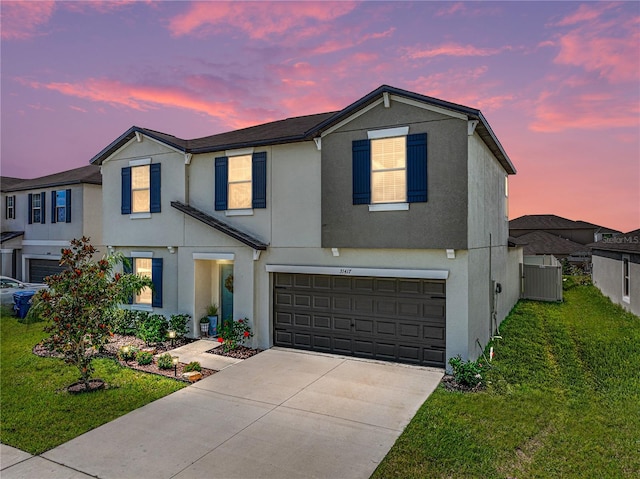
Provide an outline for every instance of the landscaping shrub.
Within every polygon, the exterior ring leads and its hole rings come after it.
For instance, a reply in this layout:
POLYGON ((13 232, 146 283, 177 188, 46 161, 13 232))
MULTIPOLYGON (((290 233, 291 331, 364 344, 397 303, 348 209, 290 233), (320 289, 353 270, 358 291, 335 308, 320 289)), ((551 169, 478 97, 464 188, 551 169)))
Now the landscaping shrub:
POLYGON ((449 363, 453 369, 453 375, 455 380, 460 384, 471 387, 475 387, 483 381, 483 368, 482 363, 475 361, 463 361, 459 355, 450 359, 449 363))
POLYGON ((178 338, 183 337, 189 332, 188 324, 191 318, 190 314, 174 314, 170 316, 169 323, 169 329, 175 331, 178 338))
POLYGON ((135 347, 130 345, 126 345, 119 348, 117 355, 118 359, 125 361, 133 360, 136 356, 139 350, 135 347))
POLYGON ((196 371, 200 372, 202 368, 201 367, 200 363, 196 361, 192 361, 186 365, 185 366, 183 371, 186 372, 196 371))
POLYGON ((136 360, 139 365, 147 365, 152 364, 153 360, 153 355, 151 352, 147 351, 139 351, 136 355, 136 360))
POLYGON ((148 315, 148 313, 139 311, 123 309, 117 309, 113 315, 113 333, 127 336, 131 335, 136 336, 138 331, 138 325, 140 321, 141 313, 148 315))
POLYGON ((168 328, 168 324, 166 319, 163 315, 157 314, 149 314, 145 317, 141 318, 138 328, 138 333, 137 337, 145 341, 145 343, 150 344, 165 341, 168 328))
POLYGON ((253 336, 248 318, 236 320, 228 319, 223 322, 218 341, 222 343, 224 351, 229 351, 235 349, 246 340, 253 336))
POLYGON ((171 369, 175 366, 173 366, 172 357, 169 353, 165 353, 158 357, 157 362, 158 367, 161 369, 171 369))

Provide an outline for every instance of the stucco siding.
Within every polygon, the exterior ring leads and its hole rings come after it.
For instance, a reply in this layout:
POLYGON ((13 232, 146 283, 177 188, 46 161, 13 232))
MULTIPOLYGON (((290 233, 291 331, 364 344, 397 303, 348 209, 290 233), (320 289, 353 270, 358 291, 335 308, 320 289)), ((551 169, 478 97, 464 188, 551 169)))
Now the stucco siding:
POLYGON ((623 299, 623 266, 621 260, 603 257, 604 256, 592 255, 592 266, 593 282, 595 286, 599 288, 602 293, 616 303, 640 317, 640 263, 629 262, 630 282, 629 284, 630 288, 628 299, 623 299))
POLYGON ((342 127, 322 138, 322 247, 441 249, 446 248, 465 249, 467 244, 467 121, 392 100, 390 108, 378 105, 342 127), (367 131, 408 125, 410 134, 427 132, 427 203, 410 203, 409 211, 370 212, 367 205, 352 205, 352 141, 367 139, 367 131))
POLYGON ((91 185, 85 184, 82 190, 82 208, 81 213, 83 234, 91 239, 91 243, 100 249, 104 243, 102 241, 102 187, 97 185, 91 185))

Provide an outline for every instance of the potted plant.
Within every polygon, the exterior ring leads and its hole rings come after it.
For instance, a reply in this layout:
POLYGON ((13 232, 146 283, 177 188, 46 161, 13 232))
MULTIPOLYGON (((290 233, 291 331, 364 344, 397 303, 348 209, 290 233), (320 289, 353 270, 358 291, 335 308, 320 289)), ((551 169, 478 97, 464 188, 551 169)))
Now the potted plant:
POLYGON ((201 335, 205 337, 208 333, 210 322, 210 320, 208 316, 204 316, 199 320, 201 335))
POLYGON ((207 317, 209 318, 209 322, 208 335, 213 337, 218 335, 217 327, 218 325, 218 305, 214 303, 207 308, 207 317))

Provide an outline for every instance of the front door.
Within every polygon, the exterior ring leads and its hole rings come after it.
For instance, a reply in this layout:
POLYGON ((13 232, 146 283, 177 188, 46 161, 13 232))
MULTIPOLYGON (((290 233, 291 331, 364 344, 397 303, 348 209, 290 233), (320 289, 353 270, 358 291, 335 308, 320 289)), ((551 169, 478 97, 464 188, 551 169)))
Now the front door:
POLYGON ((221 287, 221 293, 220 295, 221 299, 220 310, 221 324, 228 319, 233 319, 233 264, 222 264, 220 267, 221 279, 220 283, 221 287))

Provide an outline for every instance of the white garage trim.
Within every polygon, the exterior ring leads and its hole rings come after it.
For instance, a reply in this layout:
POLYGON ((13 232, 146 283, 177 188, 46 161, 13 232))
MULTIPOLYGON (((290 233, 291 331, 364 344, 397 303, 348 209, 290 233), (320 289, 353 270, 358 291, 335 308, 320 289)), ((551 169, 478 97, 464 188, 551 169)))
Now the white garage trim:
POLYGON ((193 259, 196 260, 235 260, 235 253, 193 253, 193 259))
POLYGON ((398 278, 432 279, 437 280, 446 280, 450 271, 446 270, 401 269, 373 268, 351 267, 346 266, 342 267, 309 266, 289 265, 277 265, 267 264, 265 268, 268 273, 290 273, 313 274, 329 275, 360 276, 398 278))

